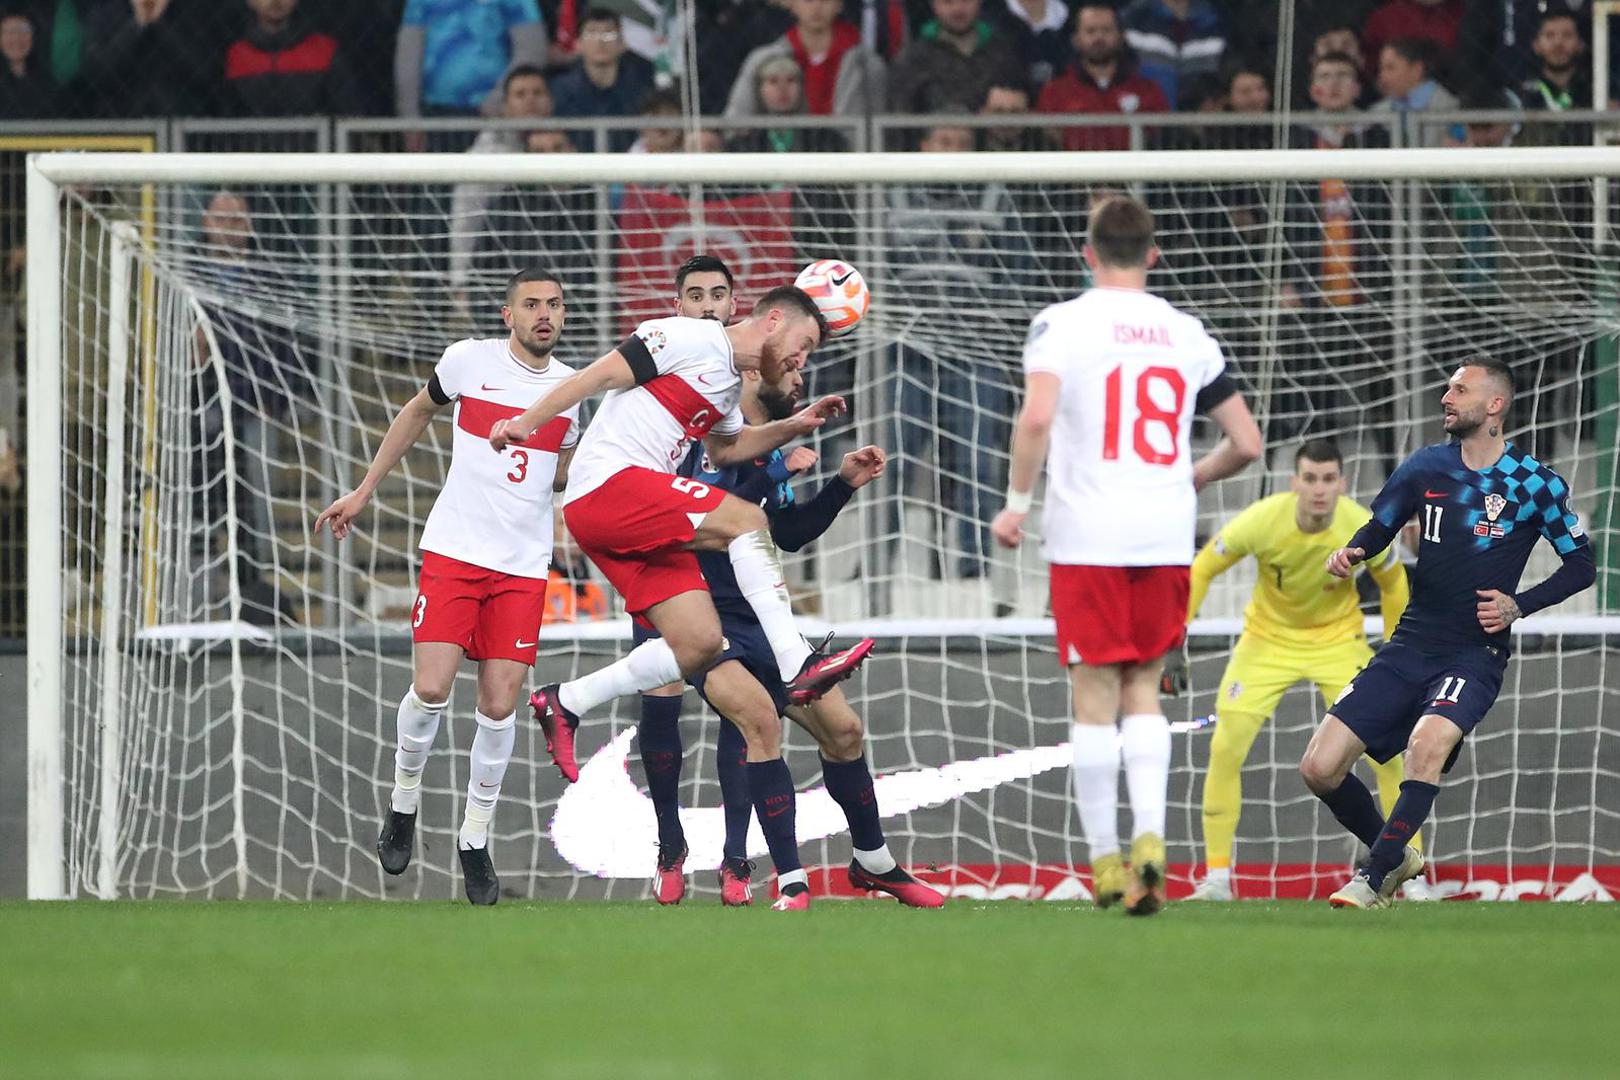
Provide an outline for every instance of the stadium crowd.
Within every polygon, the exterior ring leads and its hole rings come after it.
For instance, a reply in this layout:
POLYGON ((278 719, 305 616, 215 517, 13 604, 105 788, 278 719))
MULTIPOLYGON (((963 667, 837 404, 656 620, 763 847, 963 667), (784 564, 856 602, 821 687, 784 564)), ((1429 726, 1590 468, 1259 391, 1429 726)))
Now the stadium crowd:
MULTIPOLYGON (((518 69, 535 73, 537 115, 570 118, 637 116, 658 107, 683 70, 696 71, 695 102, 707 116, 1016 113, 1264 112, 1283 99, 1270 84, 1277 62, 1278 0, 913 0, 696 0, 693 62, 686 64, 666 29, 676 5, 541 0, 6 0, 0 6, 0 119, 366 115, 410 117, 500 115, 505 81, 518 69)), ((1329 53, 1346 59, 1331 80, 1353 77, 1358 91, 1342 105, 1404 113, 1515 101, 1530 111, 1591 108, 1589 0, 1298 0, 1288 104, 1324 108, 1312 62, 1329 53)), ((1063 130, 1061 145, 1086 149, 1118 146, 1122 129, 1063 130)), ((754 137, 741 139, 748 149, 838 149, 836 143, 754 137)))

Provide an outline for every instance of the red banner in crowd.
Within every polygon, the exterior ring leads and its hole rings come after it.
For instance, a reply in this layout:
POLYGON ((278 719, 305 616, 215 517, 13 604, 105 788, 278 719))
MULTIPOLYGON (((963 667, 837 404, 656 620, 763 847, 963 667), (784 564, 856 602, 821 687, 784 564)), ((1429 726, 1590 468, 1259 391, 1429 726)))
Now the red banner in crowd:
POLYGON ((627 334, 641 321, 673 314, 674 272, 687 258, 700 252, 723 258, 734 274, 739 316, 748 311, 753 298, 778 285, 791 283, 798 270, 792 235, 792 196, 786 191, 705 200, 695 208, 687 196, 664 189, 629 187, 625 189, 617 218, 620 236, 616 267, 616 291, 621 305, 620 334, 627 334))
MULTIPOLYGON (((1591 867, 1563 865, 1439 864, 1431 873, 1430 884, 1435 896, 1444 899, 1610 902, 1620 895, 1620 864, 1591 867)), ((1058 864, 967 864, 906 867, 912 874, 954 898, 985 900, 1090 900, 1091 879, 1087 866, 1058 864)), ((1238 864, 1233 868, 1237 892, 1242 899, 1324 899, 1346 881, 1348 868, 1341 864, 1238 864)), ((809 868, 810 889, 817 897, 850 898, 863 895, 850 887, 844 867, 809 868)), ((1192 891, 1193 873, 1204 868, 1172 863, 1168 897, 1173 900, 1185 898, 1192 891)))

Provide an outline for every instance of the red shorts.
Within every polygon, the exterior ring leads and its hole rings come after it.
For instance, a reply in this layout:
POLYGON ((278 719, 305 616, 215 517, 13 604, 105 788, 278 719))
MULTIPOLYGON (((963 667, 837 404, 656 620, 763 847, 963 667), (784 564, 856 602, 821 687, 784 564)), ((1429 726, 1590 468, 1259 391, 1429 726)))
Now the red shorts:
POLYGON ((434 552, 423 552, 418 595, 412 610, 413 641, 458 644, 474 660, 505 659, 533 666, 536 658, 539 632, 545 609, 547 580, 513 575, 469 564, 434 552))
POLYGON ((620 471, 595 490, 566 504, 563 517, 576 542, 624 599, 626 610, 634 616, 665 600, 688 591, 707 590, 695 553, 682 548, 694 538, 697 521, 721 505, 727 496, 723 490, 686 478, 633 466, 620 471))
POLYGON ((1090 665, 1134 664, 1155 661, 1180 644, 1184 637, 1190 586, 1189 566, 1113 567, 1052 564, 1050 568, 1051 606, 1055 621, 1059 661, 1066 666, 1078 663, 1090 665))

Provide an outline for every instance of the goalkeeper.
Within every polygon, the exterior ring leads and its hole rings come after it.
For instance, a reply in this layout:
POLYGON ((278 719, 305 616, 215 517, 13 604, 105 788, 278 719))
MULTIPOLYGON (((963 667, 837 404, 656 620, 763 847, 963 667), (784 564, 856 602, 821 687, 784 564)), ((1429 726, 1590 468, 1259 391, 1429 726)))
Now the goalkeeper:
MULTIPOLYGON (((1241 769, 1256 735, 1287 689, 1302 680, 1313 682, 1329 704, 1374 655, 1366 641, 1355 582, 1324 577, 1322 561, 1370 519, 1370 511, 1346 496, 1341 454, 1330 440, 1311 440, 1298 450, 1289 491, 1259 500, 1233 518, 1200 552, 1192 565, 1188 620, 1195 616, 1214 578, 1251 554, 1258 562, 1258 581, 1245 612, 1243 632, 1229 660, 1219 688, 1209 767, 1204 787, 1203 822, 1207 875, 1194 891, 1193 900, 1234 900, 1231 876, 1232 847, 1241 809, 1241 769)), ((1379 588, 1385 640, 1392 633, 1410 597, 1406 576, 1392 545, 1387 556, 1369 568, 1379 588)), ((1403 778, 1401 757, 1374 766, 1379 797, 1386 815, 1392 810, 1403 778)))

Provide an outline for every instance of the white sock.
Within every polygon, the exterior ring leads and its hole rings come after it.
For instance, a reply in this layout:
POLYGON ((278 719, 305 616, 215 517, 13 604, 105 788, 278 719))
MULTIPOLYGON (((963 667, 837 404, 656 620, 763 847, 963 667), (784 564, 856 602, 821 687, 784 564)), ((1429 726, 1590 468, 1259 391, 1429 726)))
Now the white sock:
POLYGON ((778 875, 777 880, 778 890, 780 891, 791 885, 796 884, 808 886, 807 872, 802 868, 800 868, 778 875))
POLYGON ((501 720, 492 719, 480 711, 475 713, 477 728, 471 748, 468 788, 459 840, 461 848, 484 848, 487 844, 489 829, 500 790, 515 744, 515 712, 501 720))
POLYGON ((1230 884, 1231 872, 1230 867, 1208 867, 1206 871, 1206 879, 1213 882, 1230 884))
POLYGON ((870 851, 866 851, 859 849, 853 849, 854 857, 861 867, 869 873, 876 875, 881 875, 894 869, 898 864, 885 843, 878 848, 870 851))
POLYGON ((1134 714, 1123 717, 1120 724, 1122 753, 1133 820, 1132 838, 1149 833, 1164 837, 1168 779, 1171 756, 1171 742, 1168 719, 1160 714, 1134 714))
POLYGON ((1071 745, 1074 759, 1073 780, 1076 804, 1091 858, 1118 853, 1120 849, 1118 833, 1118 796, 1120 753, 1117 732, 1113 725, 1076 724, 1072 724, 1071 745))
POLYGON ((394 812, 416 813, 419 807, 421 778, 429 752, 434 741, 447 703, 427 703, 417 696, 412 686, 401 701, 397 714, 396 774, 389 805, 394 812))
POLYGON ((729 544, 728 553, 740 592, 750 605, 767 637, 778 665, 782 682, 789 682, 798 675, 811 651, 796 627, 778 551, 766 530, 760 530, 738 537, 729 544))
POLYGON ((582 715, 614 698, 653 689, 682 679, 682 672, 673 652, 663 638, 653 638, 638 646, 622 659, 559 686, 558 696, 563 707, 576 715, 582 715))

